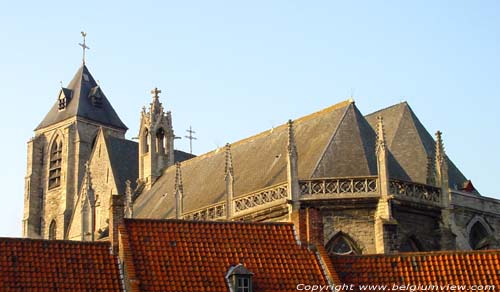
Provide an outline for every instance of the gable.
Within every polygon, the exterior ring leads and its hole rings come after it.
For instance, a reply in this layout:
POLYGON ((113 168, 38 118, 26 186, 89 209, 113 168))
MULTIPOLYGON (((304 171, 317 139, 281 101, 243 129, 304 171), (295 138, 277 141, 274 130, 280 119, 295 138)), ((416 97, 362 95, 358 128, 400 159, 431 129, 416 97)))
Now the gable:
POLYGON ((377 169, 375 151, 375 142, 376 136, 373 130, 354 104, 351 104, 338 125, 316 168, 313 173, 312 177, 338 177, 365 176, 376 175, 377 169))
MULTIPOLYGON (((404 102, 373 113, 366 116, 366 119, 374 130, 377 126, 377 117, 380 115, 383 119, 389 153, 388 161, 389 173, 391 177, 425 184, 427 181, 427 171, 428 159, 434 159, 435 155, 435 142, 432 136, 424 127, 408 104, 404 102)), ((455 189, 462 186, 466 182, 466 178, 455 165, 452 160, 448 156, 449 179, 449 186, 455 189)))

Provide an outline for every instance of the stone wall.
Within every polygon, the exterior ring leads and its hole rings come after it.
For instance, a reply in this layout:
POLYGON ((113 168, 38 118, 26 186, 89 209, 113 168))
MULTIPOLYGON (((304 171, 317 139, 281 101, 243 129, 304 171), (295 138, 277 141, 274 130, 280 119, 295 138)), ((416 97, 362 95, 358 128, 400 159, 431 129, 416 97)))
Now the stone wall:
MULTIPOLYGON (((83 179, 85 162, 89 159, 93 142, 100 125, 77 118, 72 118, 36 131, 35 136, 28 144, 28 162, 25 191, 25 207, 23 235, 28 237, 43 238, 48 238, 49 227, 52 221, 56 221, 57 239, 63 239, 69 226, 76 198, 83 179), (48 182, 51 146, 53 141, 57 136, 62 140, 62 158, 60 186, 49 189, 48 182)), ((124 137, 125 130, 108 129, 113 136, 124 137)))
MULTIPOLYGON (((454 191, 452 194, 452 201, 454 225, 453 231, 457 236, 457 249, 466 250, 472 249, 469 243, 470 235, 470 229, 475 222, 479 222, 485 226, 485 227, 496 240, 498 244, 500 241, 500 200, 493 199, 493 198, 481 197, 462 192, 454 191)), ((497 244, 496 248, 500 248, 497 244)))
POLYGON ((421 249, 427 251, 440 250, 440 236, 439 231, 440 209, 435 209, 425 208, 425 206, 407 205, 397 205, 393 207, 393 216, 397 222, 398 228, 398 246, 401 247, 405 241, 410 238, 414 238, 421 249))
POLYGON ((331 238, 335 236, 338 232, 342 232, 347 235, 352 239, 363 254, 369 254, 376 253, 375 242, 375 235, 374 226, 375 222, 374 217, 376 209, 375 208, 359 206, 357 207, 353 206, 352 208, 340 209, 322 209, 321 214, 323 215, 324 233, 324 244, 327 245, 331 238))

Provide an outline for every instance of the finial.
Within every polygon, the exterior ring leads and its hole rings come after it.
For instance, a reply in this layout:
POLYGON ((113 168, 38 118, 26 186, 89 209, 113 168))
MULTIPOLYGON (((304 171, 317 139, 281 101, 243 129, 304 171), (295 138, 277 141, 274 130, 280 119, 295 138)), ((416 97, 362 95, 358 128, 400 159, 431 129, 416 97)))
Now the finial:
POLYGON ((225 175, 233 175, 232 157, 231 152, 231 147, 229 143, 228 142, 225 146, 225 175))
POLYGON ((159 90, 156 86, 152 91, 151 89, 151 93, 153 96, 153 98, 157 99, 159 98, 159 94, 163 91, 159 90))
POLYGON ((86 44, 86 39, 87 33, 83 31, 81 31, 81 34, 83 38, 83 43, 79 43, 79 44, 82 48, 83 52, 83 56, 82 61, 85 66, 85 54, 86 50, 90 49, 86 44))
POLYGON ((61 80, 60 83, 61 88, 63 88, 63 82, 61 80))
POLYGON ((288 131, 288 150, 289 154, 295 153, 296 151, 296 147, 295 142, 293 125, 293 121, 291 119, 287 121, 288 131))

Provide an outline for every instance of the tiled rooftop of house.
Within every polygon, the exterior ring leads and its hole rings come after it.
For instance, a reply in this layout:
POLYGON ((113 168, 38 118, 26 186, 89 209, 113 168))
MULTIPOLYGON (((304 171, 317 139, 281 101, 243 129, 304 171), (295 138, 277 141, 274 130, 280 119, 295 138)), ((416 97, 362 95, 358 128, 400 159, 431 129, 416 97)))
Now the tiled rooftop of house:
POLYGON ((57 241, 7 238, 0 238, 0 291, 121 291, 121 281, 118 266, 118 259, 110 253, 110 242, 89 243, 66 241, 57 241))
POLYGON ((201 222, 170 220, 129 220, 125 219, 125 228, 120 228, 125 256, 131 256, 134 267, 127 267, 129 275, 135 273, 141 291, 228 291, 225 275, 232 266, 241 264, 253 274, 253 283, 254 291, 295 291, 298 283, 309 283, 328 284, 315 253, 298 244, 295 237, 292 224, 220 222, 201 222), (136 270, 131 273, 130 268, 136 270))
POLYGON ((358 285, 368 284, 373 285, 396 284, 427 285, 431 284, 438 285, 494 285, 500 288, 500 249, 490 251, 451 251, 404 253, 389 255, 340 256, 335 256, 331 258, 336 271, 343 283, 358 285))

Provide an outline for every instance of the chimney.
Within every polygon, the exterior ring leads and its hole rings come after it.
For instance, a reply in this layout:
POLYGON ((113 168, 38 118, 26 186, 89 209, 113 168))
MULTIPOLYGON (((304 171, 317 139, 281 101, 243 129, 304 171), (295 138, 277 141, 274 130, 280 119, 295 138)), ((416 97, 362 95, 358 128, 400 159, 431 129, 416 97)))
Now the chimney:
POLYGON ((301 244, 316 245, 324 245, 323 221, 322 216, 319 210, 315 208, 308 207, 306 208, 301 208, 292 212, 291 215, 291 220, 295 227, 296 233, 301 244))
POLYGON ((119 234, 118 227, 124 223, 124 195, 112 195, 110 200, 109 219, 109 238, 111 242, 111 246, 112 248, 113 254, 118 254, 118 248, 119 244, 118 242, 119 238, 119 234))

